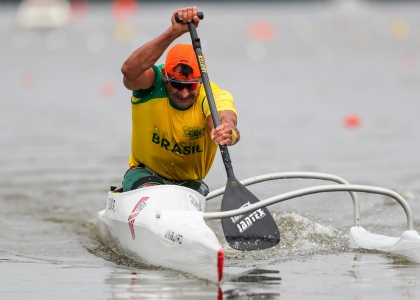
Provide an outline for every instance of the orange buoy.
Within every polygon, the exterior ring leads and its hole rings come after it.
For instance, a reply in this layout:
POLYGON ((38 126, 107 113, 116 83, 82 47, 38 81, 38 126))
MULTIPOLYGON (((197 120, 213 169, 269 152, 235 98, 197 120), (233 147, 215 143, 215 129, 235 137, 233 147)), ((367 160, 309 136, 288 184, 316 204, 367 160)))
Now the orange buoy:
POLYGON ((21 86, 25 89, 30 89, 34 87, 36 80, 35 75, 31 73, 25 73, 21 78, 21 86))
POLYGON ((86 17, 87 11, 88 6, 86 1, 82 0, 75 0, 70 3, 71 11, 71 20, 76 21, 80 21, 86 17))
POLYGON ((350 114, 346 116, 345 115, 344 123, 347 128, 356 128, 360 127, 361 123, 360 117, 358 115, 354 114, 350 114))
POLYGON ((251 24, 248 28, 248 34, 252 39, 260 41, 270 41, 274 40, 277 36, 277 30, 274 24, 270 22, 264 21, 258 21, 260 22, 255 22, 251 24))
POLYGON ((119 20, 126 20, 134 16, 135 13, 137 9, 137 4, 135 0, 117 0, 113 2, 112 7, 112 12, 115 18, 119 20))
POLYGON ((102 97, 103 98, 110 99, 115 97, 116 96, 116 92, 117 90, 115 85, 111 83, 106 83, 101 86, 100 93, 102 97))
POLYGON ((416 66, 417 62, 417 56, 415 52, 413 51, 404 51, 403 55, 402 56, 402 60, 404 65, 410 68, 412 68, 416 66))

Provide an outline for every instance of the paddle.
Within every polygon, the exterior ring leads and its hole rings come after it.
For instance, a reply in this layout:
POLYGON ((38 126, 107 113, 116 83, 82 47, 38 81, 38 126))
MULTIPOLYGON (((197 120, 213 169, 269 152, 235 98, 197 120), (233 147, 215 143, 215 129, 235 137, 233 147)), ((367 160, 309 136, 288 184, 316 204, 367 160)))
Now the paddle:
MULTIPOLYGON (((277 225, 266 207, 264 207, 253 212, 231 218, 226 218, 222 219, 222 226, 226 240, 232 248, 246 251, 264 249, 272 247, 278 244, 280 240, 280 235, 277 225)), ((246 206, 260 201, 236 179, 234 174, 228 149, 226 145, 219 145, 220 150, 227 174, 227 183, 221 206, 221 211, 226 211, 246 206)), ((200 68, 201 75, 212 116, 214 126, 217 127, 221 124, 210 85, 210 81, 202 53, 200 40, 198 37, 196 28, 193 22, 188 22, 192 43, 200 68)), ((205 16, 200 12, 196 14, 201 20, 205 16)), ((180 22, 178 16, 176 16, 177 21, 180 22)))

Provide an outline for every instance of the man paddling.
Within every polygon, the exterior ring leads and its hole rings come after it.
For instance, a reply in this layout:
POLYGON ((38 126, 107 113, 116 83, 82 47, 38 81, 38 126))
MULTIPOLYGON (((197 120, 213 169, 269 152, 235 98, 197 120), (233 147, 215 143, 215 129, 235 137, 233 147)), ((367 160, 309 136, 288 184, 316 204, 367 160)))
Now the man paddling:
POLYGON ((237 115, 232 96, 228 91, 222 90, 214 83, 210 83, 220 119, 220 126, 214 127, 204 87, 201 83, 201 76, 193 46, 184 44, 175 44, 167 53, 164 65, 155 65, 157 61, 176 39, 189 31, 187 23, 192 21, 197 28, 200 21, 197 16, 197 7, 187 7, 175 11, 171 18, 172 25, 155 39, 135 50, 122 65, 122 71, 126 88, 133 91, 131 99, 132 113, 132 131, 131 152, 129 160, 130 169, 125 173, 122 190, 126 191, 158 184, 175 184, 191 188, 206 196, 209 191, 207 185, 202 181, 208 173, 214 160, 218 145, 233 145, 239 141, 240 136, 237 126, 237 115), (176 14, 182 22, 177 22, 175 18, 176 14))

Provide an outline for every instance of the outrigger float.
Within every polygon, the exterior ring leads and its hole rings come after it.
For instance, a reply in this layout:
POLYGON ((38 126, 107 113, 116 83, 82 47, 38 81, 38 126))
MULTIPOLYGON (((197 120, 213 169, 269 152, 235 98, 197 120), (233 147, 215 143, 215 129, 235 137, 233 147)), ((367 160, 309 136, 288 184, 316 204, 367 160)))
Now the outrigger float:
MULTIPOLYGON (((251 224, 258 221, 257 216, 263 217, 258 210, 277 203, 306 195, 331 192, 349 192, 353 203, 354 211, 354 225, 350 229, 349 247, 376 250, 405 257, 411 261, 420 263, 420 236, 414 229, 414 224, 412 212, 407 202, 400 194, 385 188, 362 185, 353 185, 338 176, 323 173, 303 172, 290 172, 267 174, 247 179, 239 182, 245 186, 267 181, 292 178, 315 179, 340 183, 309 187, 285 193, 233 210, 217 212, 205 212, 206 201, 224 194, 225 188, 215 190, 205 197, 191 189, 170 185, 150 187, 127 192, 109 191, 106 208, 98 213, 99 218, 103 221, 112 236, 137 259, 156 266, 160 266, 185 272, 217 283, 222 279, 224 259, 224 251, 217 237, 204 221, 208 219, 228 219, 238 225, 242 222, 246 224, 251 224), (402 206, 407 218, 407 230, 402 233, 401 237, 392 237, 371 233, 362 227, 359 202, 356 192, 370 193, 384 195, 392 198, 402 206)), ((240 224, 238 229, 246 232, 246 228, 240 224)))

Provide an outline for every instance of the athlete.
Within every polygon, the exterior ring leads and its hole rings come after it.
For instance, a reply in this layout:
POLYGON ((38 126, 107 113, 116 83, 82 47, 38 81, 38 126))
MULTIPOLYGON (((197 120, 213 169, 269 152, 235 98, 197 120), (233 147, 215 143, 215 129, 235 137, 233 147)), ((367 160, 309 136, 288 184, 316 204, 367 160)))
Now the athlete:
POLYGON ((240 135, 237 126, 237 115, 232 96, 229 92, 221 89, 214 83, 210 83, 221 124, 215 129, 193 46, 186 44, 177 44, 171 47, 166 56, 165 64, 156 65, 157 61, 174 41, 188 31, 188 22, 193 22, 197 28, 200 20, 197 16, 197 7, 187 7, 175 11, 171 18, 172 25, 158 37, 135 50, 124 63, 122 67, 124 86, 132 92, 131 102, 132 112, 132 131, 131 152, 129 160, 129 169, 123 178, 123 191, 161 184, 175 184, 191 188, 204 195, 208 194, 209 190, 206 184, 202 181, 209 172, 217 152, 218 145, 233 145, 239 141, 240 135), (182 22, 175 22, 176 13, 182 22))

